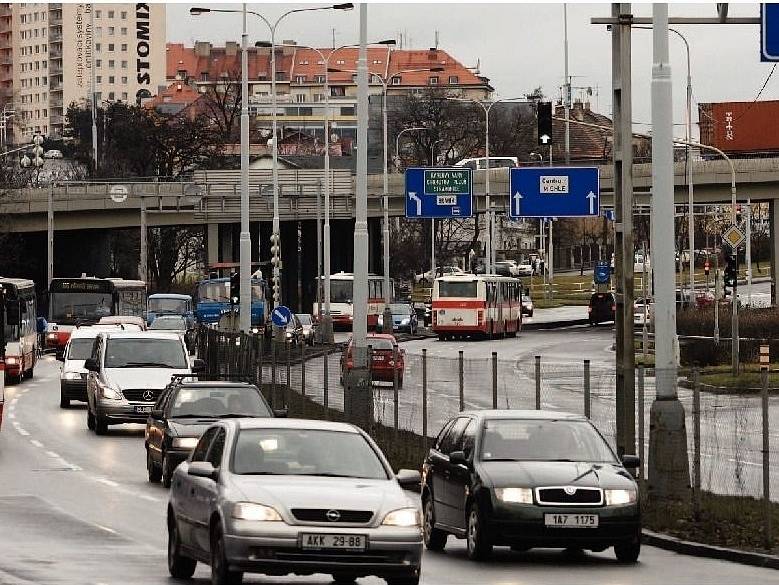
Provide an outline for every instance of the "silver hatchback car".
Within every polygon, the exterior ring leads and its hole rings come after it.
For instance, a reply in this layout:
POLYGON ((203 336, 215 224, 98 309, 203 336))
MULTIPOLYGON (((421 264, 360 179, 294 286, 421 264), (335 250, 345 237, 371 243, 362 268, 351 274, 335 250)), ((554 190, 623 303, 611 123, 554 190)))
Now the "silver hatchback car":
POLYGON ((345 423, 288 419, 232 419, 217 422, 206 430, 189 459, 174 471, 167 520, 169 538, 168 563, 172 577, 191 578, 198 561, 211 565, 213 585, 241 583, 244 571, 272 575, 330 573, 337 582, 349 582, 358 577, 373 575, 386 579, 390 585, 415 585, 419 584, 422 544, 419 508, 401 489, 420 482, 418 471, 401 470, 396 477, 377 445, 361 429, 345 423))

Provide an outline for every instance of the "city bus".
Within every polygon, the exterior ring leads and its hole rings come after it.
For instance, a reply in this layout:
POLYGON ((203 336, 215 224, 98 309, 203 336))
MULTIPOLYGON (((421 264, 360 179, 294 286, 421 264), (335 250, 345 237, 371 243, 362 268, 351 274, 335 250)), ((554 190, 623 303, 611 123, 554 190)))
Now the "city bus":
MULTIPOLYGON (((221 316, 231 310, 231 304, 230 277, 210 278, 202 280, 197 284, 195 294, 196 299, 195 316, 198 323, 206 325, 214 325, 218 323, 221 316)), ((251 300, 251 323, 253 328, 263 327, 265 316, 264 310, 265 300, 265 281, 259 278, 252 277, 251 282, 252 295, 251 300)))
POLYGON ((0 286, 4 289, 5 307, 4 339, 5 349, 5 377, 12 381, 19 382, 24 378, 29 378, 33 376, 33 370, 37 359, 38 347, 37 324, 37 308, 35 286, 33 280, 9 278, 0 278, 0 286))
POLYGON ((455 275, 436 278, 432 294, 432 328, 441 340, 468 337, 514 337, 521 328, 521 297, 523 288, 520 279, 495 275, 455 275))
MULTIPOLYGON (((350 273, 340 272, 330 276, 330 313, 334 327, 345 328, 351 328, 353 324, 353 286, 354 276, 350 273)), ((383 313, 385 307, 384 288, 384 276, 368 274, 368 292, 367 325, 369 329, 376 329, 379 315, 383 313)), ((391 304, 395 299, 395 290, 394 281, 390 278, 390 291, 389 300, 391 304)), ((319 313, 319 307, 316 301, 313 305, 313 313, 316 317, 319 313)))
POLYGON ((46 347, 55 349, 59 353, 63 352, 73 328, 77 325, 96 324, 103 316, 134 316, 145 318, 146 312, 146 282, 138 280, 127 280, 119 278, 99 278, 83 276, 79 278, 53 278, 49 288, 49 317, 46 338, 46 347))

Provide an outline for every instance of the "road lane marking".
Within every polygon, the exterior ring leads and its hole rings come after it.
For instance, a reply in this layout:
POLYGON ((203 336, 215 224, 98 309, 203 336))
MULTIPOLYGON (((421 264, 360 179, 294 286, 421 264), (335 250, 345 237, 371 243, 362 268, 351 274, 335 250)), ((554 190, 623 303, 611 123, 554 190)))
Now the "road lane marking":
POLYGON ((97 478, 97 481, 111 487, 119 487, 119 483, 105 478, 97 478))
POLYGON ((39 441, 35 439, 31 439, 30 441, 34 446, 39 448, 43 448, 43 444, 39 441))
POLYGON ((29 436, 30 434, 29 432, 22 428, 18 426, 17 425, 16 429, 19 434, 23 436, 29 436))
POLYGON ((15 419, 15 415, 14 413, 10 413, 9 415, 9 419, 15 419))
POLYGON ((58 459, 62 459, 60 455, 55 452, 51 451, 46 451, 45 453, 50 457, 58 459))
POLYGON ((111 534, 118 534, 118 532, 108 527, 104 526, 100 524, 95 524, 98 528, 102 530, 111 534))

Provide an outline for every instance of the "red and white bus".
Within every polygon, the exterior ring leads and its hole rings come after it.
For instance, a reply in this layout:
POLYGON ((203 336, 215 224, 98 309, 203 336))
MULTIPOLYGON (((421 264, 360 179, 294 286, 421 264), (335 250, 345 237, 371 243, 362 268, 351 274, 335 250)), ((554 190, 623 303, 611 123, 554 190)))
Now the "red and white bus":
MULTIPOLYGON (((4 292, 5 305, 4 310, 5 315, 4 332, 5 356, 5 369, 4 376, 18 383, 33 376, 33 370, 36 363, 38 351, 36 289, 33 280, 10 278, 0 278, 0 285, 4 292)), ((4 311, 0 311, 1 317, 4 311)))
MULTIPOLYGON (((354 277, 352 273, 339 272, 330 276, 330 312, 334 327, 351 329, 353 324, 353 285, 354 277)), ((369 329, 376 329, 379 315, 383 313, 385 305, 384 290, 384 276, 368 274, 368 295, 367 324, 369 329)), ((390 280, 390 293, 389 297, 390 303, 394 302, 394 281, 390 280)), ((313 315, 318 316, 318 305, 315 301, 313 305, 313 315)))
POLYGON ((435 280, 432 295, 432 328, 441 340, 466 337, 491 337, 515 336, 522 326, 521 306, 522 284, 519 279, 495 275, 474 275, 466 274, 440 277, 435 280))

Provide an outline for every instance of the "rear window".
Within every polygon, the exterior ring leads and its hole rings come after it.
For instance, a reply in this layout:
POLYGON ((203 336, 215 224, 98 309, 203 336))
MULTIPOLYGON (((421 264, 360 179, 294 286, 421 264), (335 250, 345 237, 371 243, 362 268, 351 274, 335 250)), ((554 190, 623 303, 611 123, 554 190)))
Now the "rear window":
POLYGON ((369 346, 371 346, 373 350, 393 350, 393 344, 391 340, 383 338, 370 338, 370 336, 367 340, 369 346))
POLYGON ((271 413, 257 390, 253 388, 244 388, 188 387, 183 387, 178 390, 170 409, 170 417, 201 417, 205 418, 222 417, 233 415, 244 415, 262 417, 270 417, 271 413))
POLYGON ((441 298, 452 297, 473 298, 477 298, 477 281, 438 281, 438 297, 441 298))

